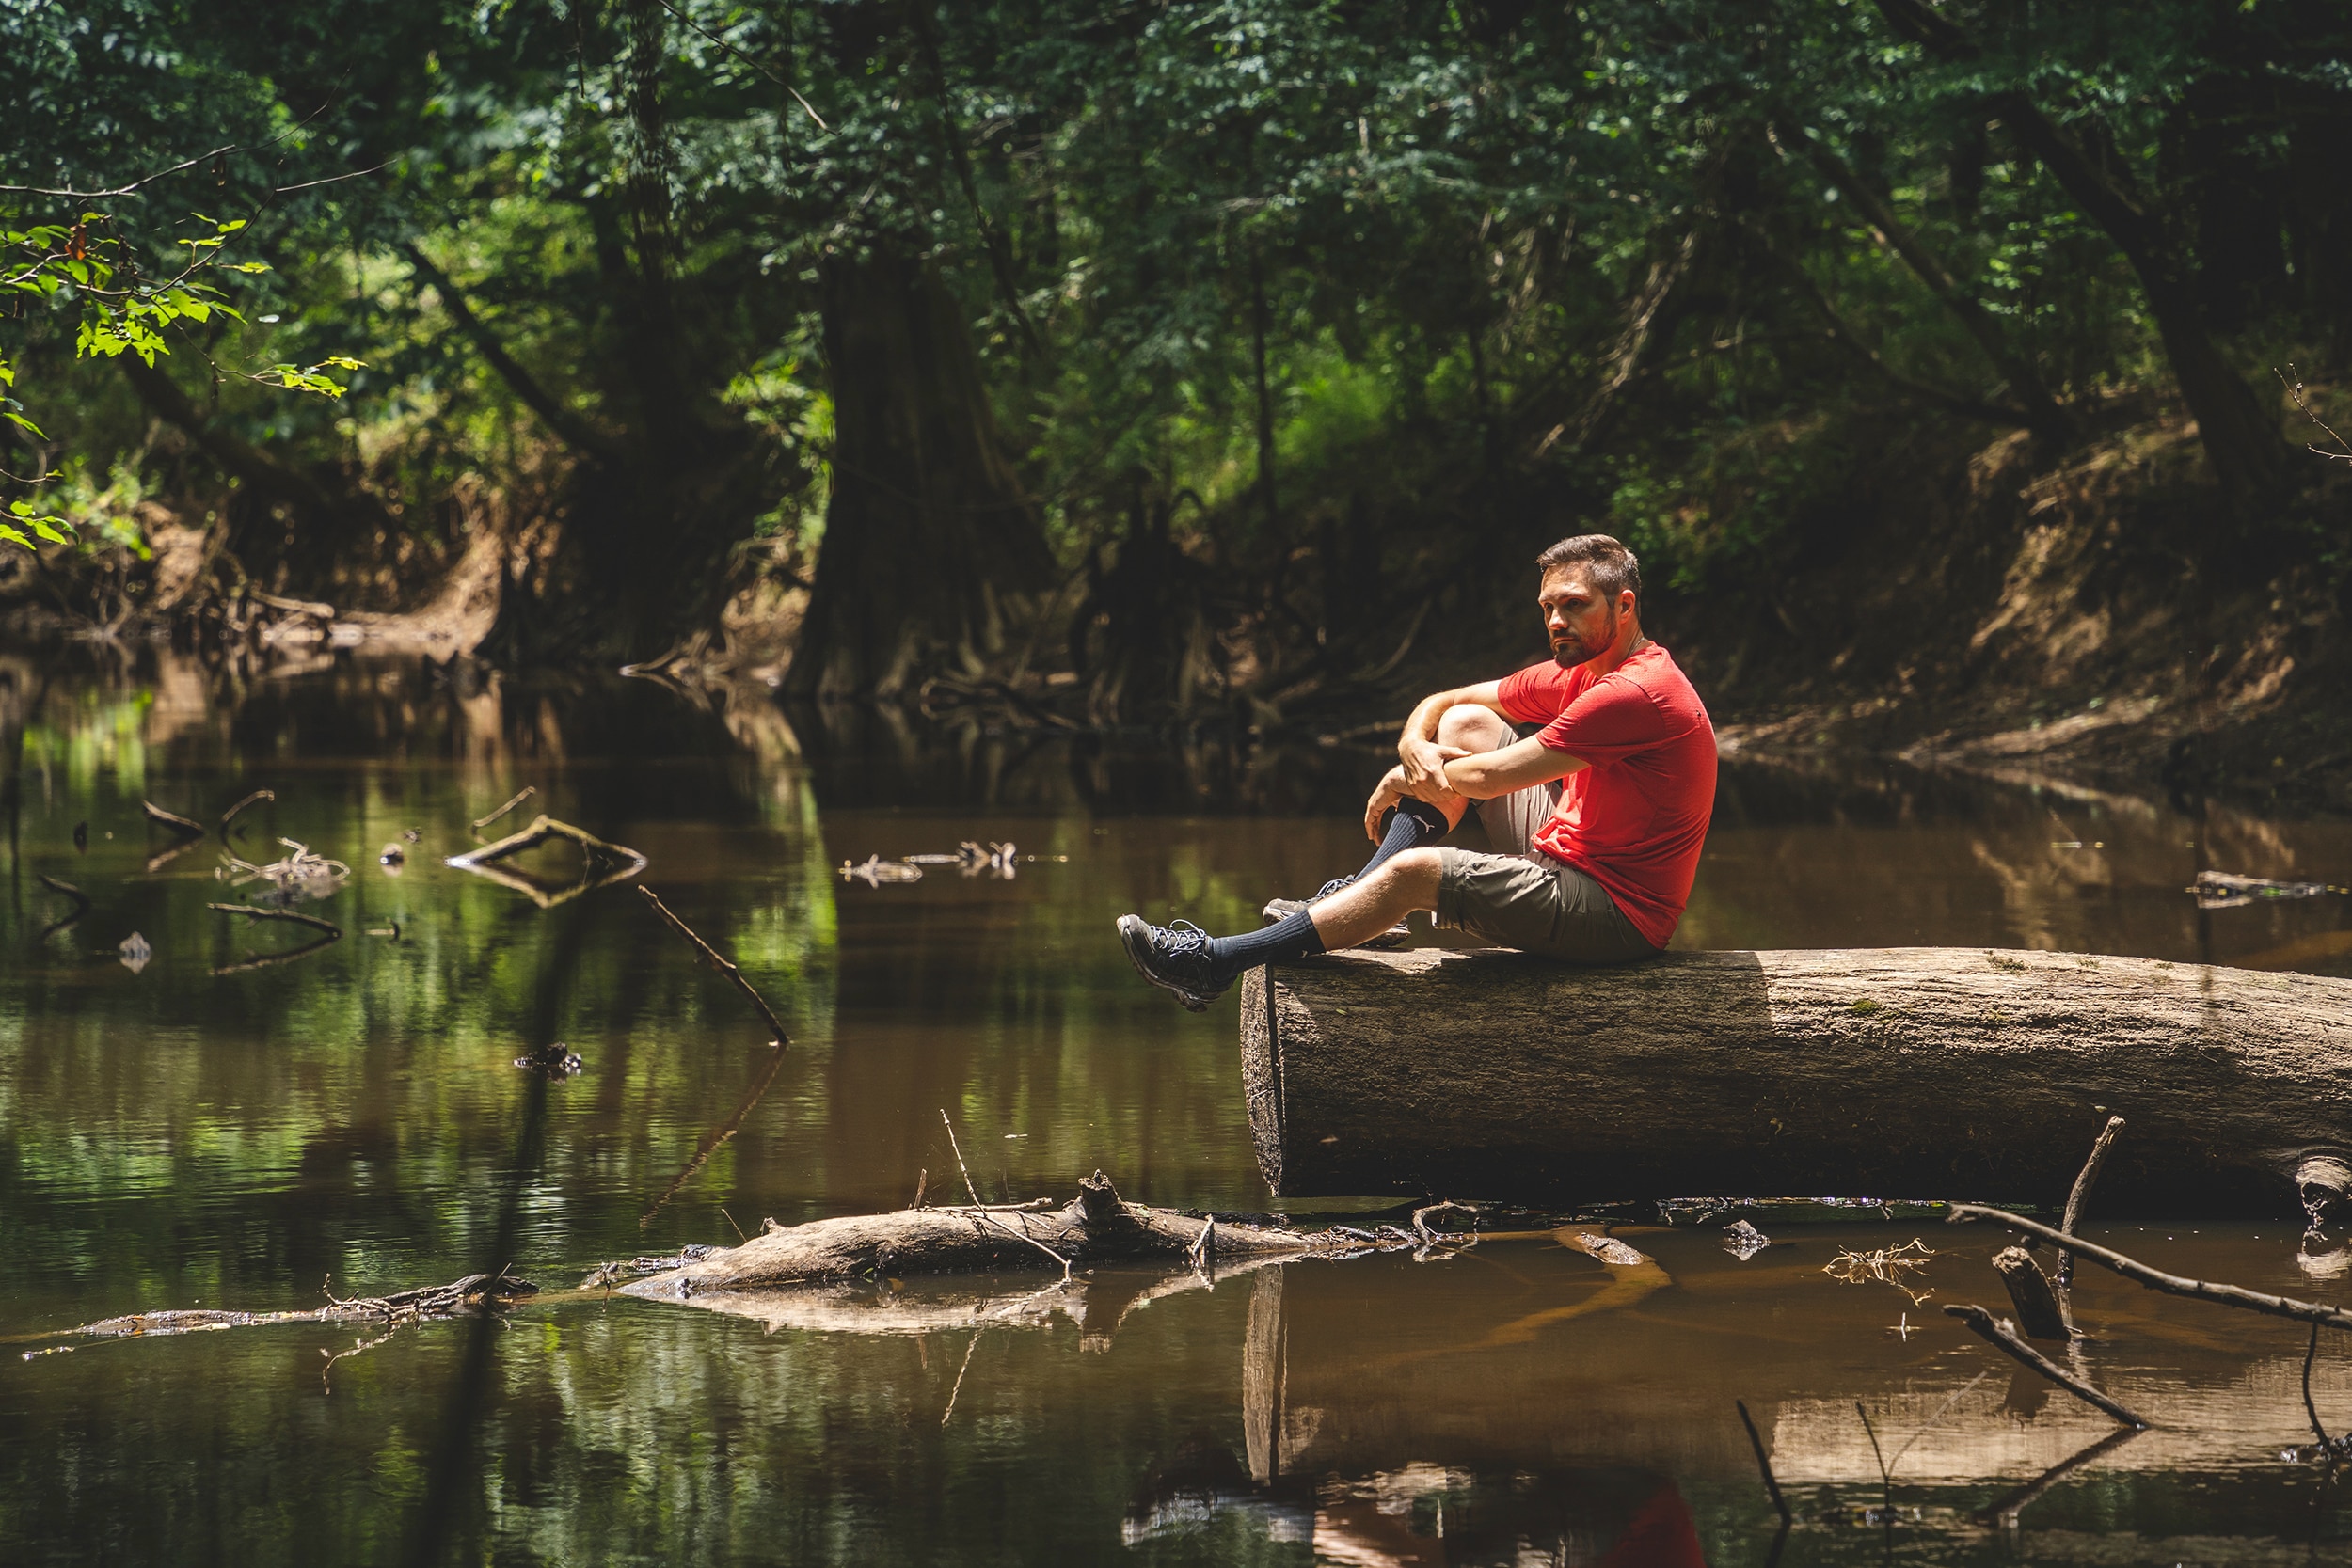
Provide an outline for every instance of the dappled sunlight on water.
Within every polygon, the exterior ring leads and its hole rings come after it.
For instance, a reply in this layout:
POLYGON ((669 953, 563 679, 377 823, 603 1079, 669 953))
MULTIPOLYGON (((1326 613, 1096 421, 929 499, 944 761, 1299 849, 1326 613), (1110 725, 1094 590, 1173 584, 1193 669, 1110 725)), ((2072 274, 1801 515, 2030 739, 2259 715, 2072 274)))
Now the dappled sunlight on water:
MULTIPOLYGON (((165 657, 129 674, 0 667, 8 856, 0 936, 0 1337, 160 1307, 301 1308, 509 1264, 549 1289, 501 1326, 294 1324, 141 1340, 17 1339, 0 1369, 0 1558, 393 1562, 420 1543, 471 1559, 962 1562, 1707 1563, 2352 1561, 2329 1472, 2281 1453, 2309 1440, 2297 1326, 2151 1295, 2090 1269, 2076 1286, 2077 1370, 2157 1422, 2026 1498, 2026 1488, 2114 1432, 2102 1417, 1994 1356, 1939 1308, 2001 1302, 1991 1233, 1901 1216, 1755 1212, 1775 1244, 1740 1261, 1712 1230, 1595 1211, 1644 1262, 1613 1265, 1558 1244, 1547 1214, 1451 1257, 1390 1255, 1198 1274, 898 1281, 691 1307, 568 1290, 596 1264, 961 1187, 944 1110, 984 1198, 1061 1196, 1100 1166, 1135 1200, 1227 1210, 1264 1208, 1237 1079, 1233 1001, 1195 1019, 1136 981, 1108 934, 1122 911, 1232 927, 1360 857, 1354 814, 1374 753, 1314 746, 1284 758, 962 731, 928 742, 877 719, 791 722, 756 698, 695 704, 644 681, 529 686, 408 663, 225 675, 165 657), (781 1064, 752 1010, 622 882, 548 909, 442 862, 543 812, 647 856, 642 882, 744 969, 793 1036, 781 1064), (297 907, 342 934, 296 962, 215 974, 308 936, 207 910, 254 896, 215 869, 278 856, 282 838, 351 865, 341 890, 297 907), (841 863, 952 850, 964 839, 1014 844, 1009 866, 878 886, 839 878, 841 863), (1836 1254, 1919 1239, 1935 1254, 1906 1293, 1824 1273, 1836 1254), (141 800, 205 822, 258 786, 278 797, 168 862, 141 800), (1745 1401, 1797 1517, 1784 1543, 1733 1402, 1745 1401), (577 1077, 535 1080, 514 1058, 559 1040, 583 1060, 577 1077), (535 795, 479 836, 469 825, 529 784, 535 795)), ((1681 945, 2011 944, 2352 973, 2352 941, 2333 897, 2201 912, 2183 890, 2200 868, 2339 879, 2352 864, 2352 831, 1874 768, 1814 775, 1730 768, 1681 945)), ((2282 1211, 2261 1221, 2097 1224, 2093 1235, 2166 1268, 2335 1302, 2352 1278, 2282 1211)), ((2352 1425, 2352 1361, 2325 1340, 2311 1386, 2330 1426, 2352 1425)), ((561 881, 580 857, 553 846, 527 863, 561 881)))

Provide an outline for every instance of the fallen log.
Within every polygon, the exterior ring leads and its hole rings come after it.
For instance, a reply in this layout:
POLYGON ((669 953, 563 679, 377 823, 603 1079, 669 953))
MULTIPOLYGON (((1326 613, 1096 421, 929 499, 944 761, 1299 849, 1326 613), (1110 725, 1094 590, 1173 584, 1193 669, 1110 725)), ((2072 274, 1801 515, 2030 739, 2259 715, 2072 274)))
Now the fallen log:
POLYGON ((1249 973, 1243 989, 1240 1024, 1245 1089, 1259 1164, 1273 1191, 1285 1196, 1410 1192, 1617 1198, 1676 1195, 2003 1197, 2051 1203, 2074 1180, 2085 1120, 2111 1109, 2131 1118, 2100 1180, 2103 1205, 2187 1212, 2278 1211, 2298 1185, 2307 1202, 2352 1180, 2352 981, 2129 958, 2018 951, 1915 949, 1673 953, 1624 970, 1579 970, 1508 952, 1344 952, 1249 973))
POLYGON ((1213 1221, 1120 1200, 1110 1180, 1100 1171, 1081 1181, 1078 1196, 1059 1210, 1037 1212, 963 1206, 910 1209, 883 1214, 847 1216, 777 1228, 622 1288, 627 1294, 685 1300, 712 1292, 914 1275, 1051 1270, 1057 1257, 1075 1266, 1155 1260, 1172 1262, 1358 1253, 1371 1246, 1418 1246, 1417 1237, 1398 1229, 1392 1238, 1366 1239, 1342 1231, 1310 1232, 1213 1221))

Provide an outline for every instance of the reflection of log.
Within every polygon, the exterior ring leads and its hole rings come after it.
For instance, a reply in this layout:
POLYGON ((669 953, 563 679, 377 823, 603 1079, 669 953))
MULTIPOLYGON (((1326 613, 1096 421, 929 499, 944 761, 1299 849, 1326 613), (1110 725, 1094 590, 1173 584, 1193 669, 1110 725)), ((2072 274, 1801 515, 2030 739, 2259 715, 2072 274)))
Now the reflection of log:
MULTIPOLYGON (((837 1281, 871 1275, 1034 1270, 1049 1263, 1040 1244, 1079 1264, 1159 1259, 1183 1263, 1209 1222, 1120 1200, 1107 1177, 1099 1172, 1080 1184, 1080 1196, 1061 1210, 1041 1213, 983 1212, 962 1207, 943 1207, 822 1220, 771 1231, 625 1289, 635 1295, 693 1297, 708 1291, 740 1291, 765 1286, 837 1281)), ((1362 1243, 1339 1236, 1229 1224, 1216 1227, 1215 1246, 1219 1258, 1290 1256, 1359 1250, 1362 1243)))
POLYGON ((1625 970, 1578 970, 1503 952, 1347 952, 1250 973, 1241 1008, 1245 1088, 1262 1169, 1278 1194, 1566 1191, 1593 1198, 1681 1193, 2050 1196, 2067 1190, 2085 1113, 2112 1106, 2132 1119, 2102 1179, 2103 1202, 2277 1208, 2308 1158, 2352 1143, 2352 981, 2124 958, 1972 949, 1671 953, 1625 970))
POLYGON ((542 908, 550 908, 599 888, 634 877, 647 865, 646 857, 632 848, 605 842, 577 827, 541 815, 525 830, 475 850, 447 858, 444 864, 476 874, 524 894, 542 908), (511 856, 548 841, 559 837, 579 847, 584 857, 581 878, 568 885, 558 885, 497 863, 511 856))
POLYGON ((1032 1280, 1009 1291, 1000 1283, 948 1280, 897 1285, 882 1279, 787 1288, 696 1290, 683 1298, 690 1306, 751 1320, 771 1333, 781 1329, 872 1335, 918 1335, 980 1327, 1039 1327, 1066 1317, 1080 1325, 1082 1350, 1106 1349, 1116 1330, 1136 1308, 1176 1294, 1212 1289, 1214 1284, 1281 1260, 1270 1255, 1216 1268, 1215 1276, 1184 1267, 1168 1273, 1100 1271, 1091 1276, 1038 1288, 1032 1280))

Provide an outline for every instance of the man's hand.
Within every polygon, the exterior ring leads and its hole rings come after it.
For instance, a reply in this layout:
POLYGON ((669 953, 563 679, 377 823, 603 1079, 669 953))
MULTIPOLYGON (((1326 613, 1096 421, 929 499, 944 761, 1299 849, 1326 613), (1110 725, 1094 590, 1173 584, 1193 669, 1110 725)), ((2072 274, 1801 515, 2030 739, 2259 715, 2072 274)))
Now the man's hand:
MULTIPOLYGON (((1413 788, 1407 786, 1402 765, 1392 768, 1384 776, 1368 800, 1365 819, 1366 835, 1376 844, 1381 840, 1380 819, 1388 810, 1408 797, 1423 800, 1438 808, 1450 822, 1457 822, 1469 804, 1465 799, 1440 783, 1434 788, 1413 788)), ((1466 754, 1454 748, 1442 748, 1451 755, 1466 754)))
POLYGON ((1442 771, 1444 762, 1471 754, 1467 749, 1443 744, 1409 734, 1400 739, 1398 746, 1405 792, 1424 799, 1430 799, 1433 792, 1445 792, 1448 788, 1442 771))

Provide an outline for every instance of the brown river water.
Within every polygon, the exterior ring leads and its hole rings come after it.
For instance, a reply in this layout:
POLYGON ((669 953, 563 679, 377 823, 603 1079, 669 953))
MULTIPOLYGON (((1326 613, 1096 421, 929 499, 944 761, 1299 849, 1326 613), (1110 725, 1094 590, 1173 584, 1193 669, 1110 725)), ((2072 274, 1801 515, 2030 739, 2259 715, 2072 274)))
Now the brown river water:
MULTIPOLYGON (((782 1297, 752 1316, 597 1292, 391 1331, 314 1323, 98 1341, 54 1337, 75 1323, 161 1307, 294 1310, 497 1267, 568 1288, 600 1261, 733 1240, 737 1228, 899 1206, 955 1179, 943 1110, 985 1197, 1064 1196, 1099 1166, 1133 1199, 1177 1207, 1265 1209, 1237 1083, 1235 1001, 1189 1016, 1127 969, 1110 927, 1128 909, 1226 928, 1361 859, 1355 812, 1378 753, 1341 745, 1261 752, 842 722, 798 736, 764 701, 702 705, 643 680, 532 688, 382 662, 219 672, 146 654, 121 667, 0 657, 0 1561, 1558 1564, 2352 1563, 2352 1478, 2288 1451, 2311 1441, 2298 1326, 2152 1294, 2093 1269, 2077 1283, 2078 1369, 2155 1423, 2137 1437, 1990 1353, 1939 1307, 2001 1300, 1990 1234, 1916 1209, 1761 1206, 1749 1215, 1778 1243, 1741 1261, 1712 1227, 1661 1225, 1648 1204, 1586 1212, 1648 1261, 1611 1268, 1547 1235, 1569 1212, 1509 1218, 1517 1236, 1423 1259, 1401 1253, 1216 1274, 897 1281, 782 1297), (469 825, 528 784, 537 791, 493 835, 546 811, 649 857, 641 880, 741 965, 793 1034, 780 1066, 750 1009, 623 885, 542 901, 441 863, 477 842, 469 825), (292 962, 254 965, 317 934, 207 911, 254 893, 221 879, 218 836, 171 859, 141 800, 204 820, 262 786, 230 848, 257 863, 292 839, 353 869, 312 911, 344 935, 292 962), (907 885, 842 880, 841 862, 951 849, 966 838, 1016 844, 1010 878, 939 865, 907 885), (1920 1240, 1933 1255, 1897 1285, 1836 1278, 1833 1259, 1920 1240), (1782 1536, 1734 1401, 1746 1402, 1796 1518, 1782 1536), (585 1065, 554 1084, 511 1064, 559 1040, 585 1065)), ((2352 827, 1828 762, 1728 766, 1681 946, 2012 945, 2352 974, 2352 924, 2334 897, 2201 912, 2183 891, 2197 868, 2333 879, 2352 868, 2352 827)), ((2090 1233, 2164 1268, 2334 1302, 2352 1254, 2310 1243, 2284 1193, 2278 1214, 2229 1222, 2091 1218, 2090 1233)), ((2330 1431, 2352 1427, 2352 1344, 2321 1339, 2310 1388, 2330 1431)), ((580 863, 559 848, 534 863, 558 889, 580 863)))

